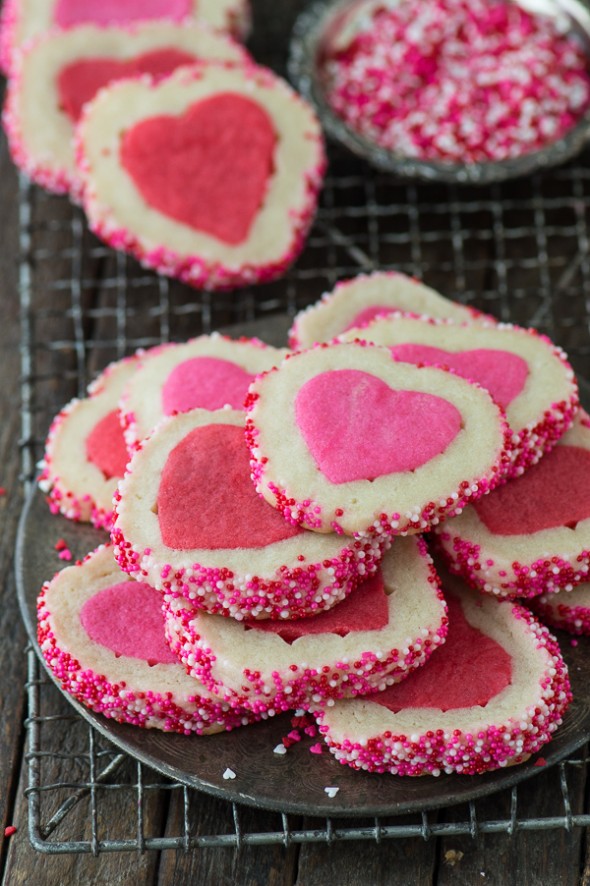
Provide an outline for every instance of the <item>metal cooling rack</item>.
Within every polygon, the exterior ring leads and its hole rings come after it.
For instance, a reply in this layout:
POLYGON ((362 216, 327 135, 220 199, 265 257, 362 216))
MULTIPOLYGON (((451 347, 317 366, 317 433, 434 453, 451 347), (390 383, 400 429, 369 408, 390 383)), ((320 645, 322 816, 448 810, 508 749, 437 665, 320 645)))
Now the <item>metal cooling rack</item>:
MULTIPOLYGON (((106 248, 88 233, 81 212, 20 181, 20 286, 22 333, 22 467, 26 486, 30 486, 52 415, 71 397, 83 393, 88 380, 108 362, 144 347, 283 312, 291 315, 320 296, 339 279, 376 268, 394 268, 418 276, 443 293, 520 324, 537 326, 567 350, 578 373, 590 375, 590 157, 545 175, 489 188, 403 185, 335 149, 317 220, 303 255, 285 279, 258 289, 211 296, 145 272, 133 261, 106 248), (46 291, 52 292, 52 307, 47 307, 46 291)), ((585 766, 585 752, 557 767, 551 813, 546 817, 523 816, 527 784, 506 792, 498 807, 510 810, 503 818, 486 819, 479 801, 467 805, 464 817, 445 822, 435 813, 416 814, 410 822, 374 819, 348 828, 328 819, 312 820, 312 828, 303 828, 296 817, 267 813, 244 815, 244 808, 227 802, 227 827, 223 833, 203 834, 198 827, 200 793, 162 778, 119 752, 75 714, 42 672, 34 653, 29 649, 27 751, 30 836, 36 849, 49 853, 85 852, 299 843, 465 835, 588 826, 590 819, 571 792, 572 774, 585 766), (154 792, 181 806, 177 833, 147 833, 142 809, 154 792), (100 804, 115 791, 122 810, 113 833, 104 823, 100 804), (64 723, 69 738, 63 745, 64 723), (243 826, 245 816, 255 825, 243 826)))

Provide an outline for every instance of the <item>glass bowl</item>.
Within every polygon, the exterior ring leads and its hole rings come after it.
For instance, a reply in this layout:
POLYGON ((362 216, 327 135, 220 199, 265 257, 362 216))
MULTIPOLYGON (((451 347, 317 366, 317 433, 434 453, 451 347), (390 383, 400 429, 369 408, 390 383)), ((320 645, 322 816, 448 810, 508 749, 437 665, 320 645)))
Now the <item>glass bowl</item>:
MULTIPOLYGON (((316 108, 326 133, 379 169, 391 172, 400 177, 435 182, 471 184, 487 184, 525 175, 563 163, 582 151, 590 137, 590 110, 558 140, 547 143, 546 147, 505 160, 465 163, 423 160, 401 154, 382 147, 353 131, 329 106, 322 76, 322 62, 349 23, 353 15, 369 3, 376 5, 373 0, 317 0, 298 17, 294 28, 290 46, 289 75, 296 87, 316 108)), ((590 6, 577 0, 519 0, 519 5, 527 11, 567 20, 569 32, 580 40, 590 62, 590 6)))

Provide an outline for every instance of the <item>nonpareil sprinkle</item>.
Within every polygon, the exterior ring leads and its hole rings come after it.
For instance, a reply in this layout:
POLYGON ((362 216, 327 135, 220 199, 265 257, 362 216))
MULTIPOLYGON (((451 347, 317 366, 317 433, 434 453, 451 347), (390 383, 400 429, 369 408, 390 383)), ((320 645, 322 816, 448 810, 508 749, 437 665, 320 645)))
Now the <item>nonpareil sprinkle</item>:
POLYGON ((323 64, 328 98, 333 110, 357 133, 382 147, 423 160, 469 163, 508 159, 540 149, 563 136, 590 107, 590 74, 581 44, 565 34, 568 23, 530 13, 515 4, 490 0, 424 0, 419 4, 402 0, 395 5, 371 3, 361 8, 349 41, 341 40, 323 64))

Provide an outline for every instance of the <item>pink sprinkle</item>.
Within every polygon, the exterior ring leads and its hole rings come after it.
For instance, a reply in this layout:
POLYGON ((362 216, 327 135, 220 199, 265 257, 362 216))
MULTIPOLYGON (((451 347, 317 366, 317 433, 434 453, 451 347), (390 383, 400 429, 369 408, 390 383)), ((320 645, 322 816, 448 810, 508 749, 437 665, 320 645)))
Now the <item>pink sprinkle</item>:
POLYGON ((468 163, 505 159, 532 152, 558 139, 582 117, 590 105, 590 78, 581 44, 560 34, 551 18, 532 14, 515 4, 493 0, 424 0, 420 5, 402 0, 392 8, 378 3, 372 15, 357 22, 356 33, 348 43, 339 47, 327 60, 328 99, 334 111, 358 134, 383 147, 418 159, 468 163))
POLYGON ((323 752, 323 747, 320 743, 316 743, 309 748, 310 752, 317 755, 321 755, 323 752))
POLYGON ((58 555, 60 560, 67 561, 71 561, 73 557, 73 556, 70 550, 66 549, 60 551, 58 555))
POLYGON ((311 726, 307 726, 304 730, 304 733, 310 737, 315 737, 317 734, 317 727, 314 725, 309 725, 311 726))
POLYGON ((288 738, 293 742, 299 742, 301 739, 301 734, 296 730, 292 730, 292 731, 288 733, 288 738))
POLYGON ((14 825, 10 825, 5 827, 4 831, 4 835, 5 837, 9 837, 16 833, 17 829, 14 825))
POLYGON ((0 486, 0 497, 1 497, 6 495, 6 488, 0 486))
POLYGON ((578 645, 578 640, 574 638, 573 637, 570 641, 570 645, 573 647, 577 647, 578 645))

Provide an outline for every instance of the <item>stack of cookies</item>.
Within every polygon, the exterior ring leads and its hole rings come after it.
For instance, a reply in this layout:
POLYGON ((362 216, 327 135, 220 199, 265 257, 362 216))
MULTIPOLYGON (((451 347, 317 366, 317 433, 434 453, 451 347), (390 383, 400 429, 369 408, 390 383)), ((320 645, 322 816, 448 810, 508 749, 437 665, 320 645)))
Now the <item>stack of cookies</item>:
POLYGON ((554 637, 516 598, 546 600, 584 585, 590 549, 585 540, 588 419, 579 410, 577 384, 564 354, 543 336, 467 310, 409 278, 388 272, 345 282, 295 320, 290 335, 291 351, 215 335, 144 351, 106 370, 85 399, 63 409, 50 430, 41 482, 53 511, 111 529, 111 542, 48 582, 39 602, 39 640, 46 661, 64 688, 89 707, 122 721, 191 734, 229 729, 296 708, 311 713, 334 756, 353 768, 404 775, 481 772, 524 761, 553 736, 571 699, 567 670, 554 637))

